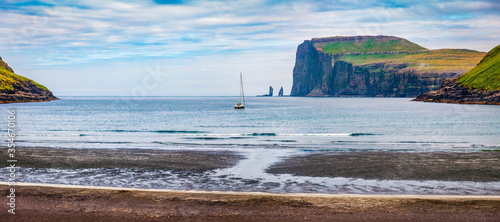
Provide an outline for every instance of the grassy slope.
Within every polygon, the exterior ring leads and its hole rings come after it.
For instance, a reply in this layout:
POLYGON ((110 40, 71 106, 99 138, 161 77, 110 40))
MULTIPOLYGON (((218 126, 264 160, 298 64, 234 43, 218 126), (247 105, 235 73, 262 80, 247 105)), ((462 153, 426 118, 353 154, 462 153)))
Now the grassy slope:
POLYGON ((13 85, 17 84, 21 84, 20 81, 27 82, 31 81, 34 84, 39 88, 45 91, 48 90, 46 87, 28 78, 21 76, 17 75, 1 66, 0 67, 0 92, 7 90, 14 90, 13 85))
POLYGON ((323 52, 330 54, 341 54, 349 52, 360 52, 364 53, 371 52, 411 51, 423 51, 423 52, 388 54, 380 54, 344 55, 341 60, 357 65, 362 65, 381 62, 397 64, 400 63, 408 63, 409 67, 421 71, 455 72, 459 73, 463 73, 468 71, 475 67, 485 54, 484 52, 480 52, 464 49, 445 49, 426 51, 427 49, 419 45, 404 39, 392 40, 371 38, 366 41, 351 42, 345 41, 341 42, 327 43, 322 47, 323 52))
POLYGON ((500 45, 490 51, 481 61, 478 65, 468 72, 458 78, 458 84, 461 85, 467 86, 470 88, 474 88, 482 90, 491 90, 495 91, 500 90, 500 45))
POLYGON ((330 54, 340 54, 350 52, 364 52, 362 53, 371 52, 379 52, 402 51, 418 51, 427 50, 427 49, 412 42, 402 39, 386 41, 388 40, 375 40, 374 38, 368 39, 370 40, 359 42, 346 42, 348 41, 341 42, 327 43, 323 48, 323 52, 330 54))
POLYGON ((483 52, 479 52, 471 50, 461 49, 442 49, 425 52, 413 53, 408 54, 404 53, 392 54, 375 54, 353 55, 344 55, 341 60, 352 63, 356 65, 361 65, 380 62, 393 63, 410 63, 409 67, 412 67, 427 71, 456 71, 460 70, 465 72, 472 69, 481 59, 486 54, 483 52))

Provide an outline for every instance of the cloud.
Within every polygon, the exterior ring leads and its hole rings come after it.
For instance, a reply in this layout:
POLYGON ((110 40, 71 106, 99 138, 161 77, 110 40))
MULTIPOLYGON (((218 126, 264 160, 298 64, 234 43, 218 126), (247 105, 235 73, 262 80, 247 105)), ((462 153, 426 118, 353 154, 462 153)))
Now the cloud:
MULTIPOLYGON (((69 76, 78 73, 67 71, 73 69, 88 69, 96 64, 116 64, 115 70, 104 73, 87 73, 89 78, 104 79, 113 72, 134 75, 117 64, 132 64, 140 66, 148 61, 177 68, 172 73, 180 76, 198 65, 213 67, 202 77, 195 77, 202 82, 216 79, 227 85, 223 78, 217 78, 225 72, 227 61, 239 61, 241 67, 260 70, 261 74, 253 74, 260 82, 250 79, 248 84, 254 84, 255 94, 260 85, 273 81, 277 84, 281 82, 291 85, 291 73, 296 46, 304 40, 319 37, 341 35, 393 35, 403 37, 429 48, 467 48, 486 51, 497 45, 500 34, 500 4, 495 1, 469 1, 451 0, 447 1, 423 0, 416 2, 389 0, 385 1, 365 0, 305 1, 260 0, 232 1, 227 0, 209 1, 196 0, 176 1, 153 1, 149 0, 133 1, 108 1, 88 0, 60 2, 47 0, 43 1, 6 1, 0 8, 0 33, 0 49, 4 58, 12 58, 8 63, 32 73, 43 82, 49 82, 52 75, 39 70, 49 70, 53 73, 59 72, 69 76)), ((188 89, 187 82, 197 84, 187 78, 181 86, 188 89)), ((213 89, 215 94, 220 93, 217 89, 213 89)), ((60 87, 54 84, 53 89, 60 87)), ((64 89, 63 93, 71 93, 64 89)))

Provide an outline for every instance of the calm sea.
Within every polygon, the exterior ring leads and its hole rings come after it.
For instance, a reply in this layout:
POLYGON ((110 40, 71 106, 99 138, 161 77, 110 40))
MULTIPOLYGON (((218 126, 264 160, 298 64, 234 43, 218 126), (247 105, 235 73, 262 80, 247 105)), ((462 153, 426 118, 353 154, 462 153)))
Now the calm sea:
MULTIPOLYGON (((282 158, 289 156, 322 151, 344 151, 377 150, 420 152, 421 151, 472 152, 484 150, 500 149, 500 106, 444 104, 412 102, 410 98, 308 98, 286 97, 247 97, 245 110, 236 110, 232 107, 239 98, 233 97, 147 97, 143 98, 121 97, 63 97, 57 101, 37 103, 5 104, 0 105, 0 111, 6 123, 9 109, 17 109, 18 130, 17 145, 31 147, 92 148, 135 148, 217 150, 233 150, 247 155, 247 159, 235 167, 240 167, 237 177, 257 178, 277 183, 288 180, 304 181, 308 184, 348 184, 349 179, 341 178, 334 179, 330 178, 278 177, 264 173, 265 168, 282 158), (252 171, 243 169, 245 165, 254 166, 252 171)), ((98 177, 83 176, 79 179, 73 172, 54 169, 29 169, 30 173, 21 178, 25 182, 35 182, 156 188, 234 190, 234 184, 200 184, 195 181, 180 181, 173 176, 169 180, 177 182, 166 185, 160 180, 131 178, 113 181, 104 181, 102 173, 111 177, 122 174, 115 172, 108 172, 104 169, 93 171, 98 177), (54 180, 54 174, 60 175, 54 180)), ((400 192, 403 188, 399 187, 398 181, 385 182, 380 186, 378 181, 358 180, 354 184, 369 184, 359 191, 353 186, 351 193, 378 193, 367 188, 371 186, 386 187, 388 191, 382 193, 400 192)), ((445 189, 436 193, 452 193, 456 189, 459 194, 472 185, 450 182, 435 182, 444 184, 445 189)), ((416 188, 421 181, 403 183, 407 193, 426 193, 426 191, 416 188)), ((285 192, 332 192, 325 188, 298 187, 285 192)), ((493 183, 499 190, 482 190, 474 183, 476 194, 489 194, 500 191, 499 183, 493 183)), ((257 186, 241 188, 245 190, 283 192, 283 187, 262 190, 257 186)), ((205 177, 214 178, 220 172, 205 177)), ((4 138, 7 130, 3 126, 4 138)), ((484 183, 484 187, 493 186, 484 183)))
POLYGON ((142 148, 203 147, 234 146, 240 147, 299 148, 344 150, 348 149, 421 150, 431 151, 438 150, 474 150, 500 147, 500 106, 443 104, 412 102, 407 98, 316 98, 276 97, 272 98, 254 97, 247 98, 246 110, 235 110, 233 106, 237 99, 233 97, 153 97, 141 98, 119 97, 64 97, 58 101, 38 103, 6 104, 0 106, 1 111, 6 121, 8 109, 16 109, 18 114, 18 145, 23 146, 79 148, 142 148))

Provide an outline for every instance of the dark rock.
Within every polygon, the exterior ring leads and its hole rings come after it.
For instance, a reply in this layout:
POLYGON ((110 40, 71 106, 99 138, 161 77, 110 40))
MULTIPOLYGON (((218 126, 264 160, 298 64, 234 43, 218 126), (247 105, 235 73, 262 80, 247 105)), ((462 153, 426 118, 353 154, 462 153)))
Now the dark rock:
POLYGON ((273 94, 273 87, 271 86, 269 86, 269 93, 264 95, 260 95, 263 96, 271 96, 272 98, 273 94))
POLYGON ((279 96, 283 96, 283 87, 281 87, 279 92, 278 95, 279 96))
POLYGON ((481 90, 469 88, 465 86, 461 86, 457 84, 457 78, 450 79, 446 79, 442 84, 440 90, 433 91, 420 95, 412 101, 436 102, 449 103, 472 104, 481 104, 500 105, 500 91, 495 91, 481 90))

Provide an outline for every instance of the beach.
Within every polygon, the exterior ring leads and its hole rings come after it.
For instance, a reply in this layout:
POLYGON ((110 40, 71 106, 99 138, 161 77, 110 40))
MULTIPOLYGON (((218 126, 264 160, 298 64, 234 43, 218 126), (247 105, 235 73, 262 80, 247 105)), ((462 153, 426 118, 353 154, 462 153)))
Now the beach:
MULTIPOLYGON (((140 221, 298 221, 459 221, 497 221, 500 216, 500 196, 447 196, 417 195, 342 195, 320 194, 280 194, 249 192, 221 192, 156 190, 121 188, 72 186, 44 184, 21 184, 16 185, 16 215, 11 215, 3 206, 0 214, 1 220, 14 221, 140 221)), ((6 196, 8 186, 2 182, 0 188, 6 196)))
POLYGON ((272 166, 267 172, 277 174, 281 174, 285 173, 303 176, 326 177, 340 177, 389 180, 429 180, 452 181, 470 181, 481 182, 500 181, 500 152, 494 152, 490 151, 484 152, 388 152, 380 151, 378 152, 323 152, 319 154, 314 154, 295 156, 282 161, 272 166))
MULTIPOLYGON (((229 167, 236 164, 243 157, 232 151, 203 151, 181 150, 134 149, 85 149, 63 148, 29 147, 23 147, 17 149, 17 159, 22 167, 41 168, 73 169, 92 168, 130 168, 146 170, 150 170, 154 169, 161 170, 200 172, 229 167)), ((0 161, 6 162, 8 157, 5 155, 0 157, 0 161)), ((0 148, 0 151, 7 152, 7 148, 0 148)))
MULTIPOLYGON (((247 192, 296 193, 358 194, 451 195, 484 195, 495 196, 500 195, 500 152, 487 151, 481 152, 386 152, 382 151, 334 152, 312 152, 307 153, 287 152, 271 149, 254 149, 250 152, 233 151, 229 149, 181 150, 139 149, 88 149, 31 147, 21 147, 16 150, 17 157, 16 182, 92 186, 121 187, 155 189, 247 192)), ((1 181, 8 181, 8 168, 0 168, 1 181)), ((0 161, 7 162, 6 156, 0 156, 0 161)), ((6 152, 6 148, 1 148, 0 151, 6 152)))

